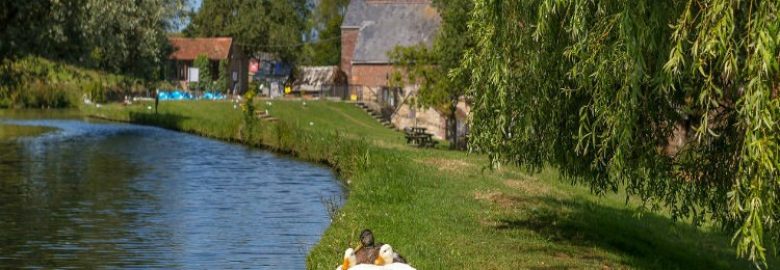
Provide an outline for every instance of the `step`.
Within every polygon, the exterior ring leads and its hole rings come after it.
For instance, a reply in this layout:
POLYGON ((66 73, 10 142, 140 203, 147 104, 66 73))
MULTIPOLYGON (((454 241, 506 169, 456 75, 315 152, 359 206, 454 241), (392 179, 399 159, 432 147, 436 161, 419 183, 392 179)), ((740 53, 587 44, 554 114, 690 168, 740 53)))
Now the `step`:
POLYGON ((362 102, 356 102, 355 105, 360 108, 383 126, 394 130, 399 130, 394 124, 387 120, 383 118, 381 113, 377 112, 372 109, 366 104, 362 102))

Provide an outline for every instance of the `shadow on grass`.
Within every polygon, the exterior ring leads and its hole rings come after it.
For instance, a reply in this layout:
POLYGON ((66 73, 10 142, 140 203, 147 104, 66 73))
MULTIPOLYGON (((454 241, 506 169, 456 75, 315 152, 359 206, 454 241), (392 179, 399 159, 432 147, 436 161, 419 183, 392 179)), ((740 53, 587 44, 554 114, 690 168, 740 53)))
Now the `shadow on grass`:
POLYGON ((133 123, 157 126, 172 130, 183 131, 182 122, 190 118, 178 114, 166 113, 142 112, 129 112, 129 121, 133 123))
MULTIPOLYGON (((675 223, 666 217, 650 213, 636 217, 636 211, 611 207, 596 203, 584 198, 566 199, 559 199, 547 197, 534 197, 529 199, 518 199, 518 203, 535 205, 523 216, 504 216, 498 219, 495 228, 500 231, 517 230, 530 230, 540 235, 560 247, 545 248, 542 252, 554 254, 560 258, 575 258, 600 261, 607 260, 589 250, 599 248, 618 255, 622 264, 639 269, 754 269, 750 261, 738 259, 735 254, 735 248, 729 244, 730 238, 723 233, 703 231, 691 225, 679 222, 675 223)), ((778 264, 776 258, 770 258, 770 266, 778 264)))

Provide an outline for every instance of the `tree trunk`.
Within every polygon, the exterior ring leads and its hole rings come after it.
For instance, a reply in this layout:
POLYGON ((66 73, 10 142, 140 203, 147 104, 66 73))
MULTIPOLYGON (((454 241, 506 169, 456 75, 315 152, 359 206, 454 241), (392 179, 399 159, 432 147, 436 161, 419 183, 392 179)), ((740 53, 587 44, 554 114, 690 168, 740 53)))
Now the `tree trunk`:
POLYGON ((454 98, 451 103, 449 115, 447 121, 447 129, 449 134, 450 142, 450 149, 458 149, 458 145, 457 118, 457 107, 458 99, 454 98))

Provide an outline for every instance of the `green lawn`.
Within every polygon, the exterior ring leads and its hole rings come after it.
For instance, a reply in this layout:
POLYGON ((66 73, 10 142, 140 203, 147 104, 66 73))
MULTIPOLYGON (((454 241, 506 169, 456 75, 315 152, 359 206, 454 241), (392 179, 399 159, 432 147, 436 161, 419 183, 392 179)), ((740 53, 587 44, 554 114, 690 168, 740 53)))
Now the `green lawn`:
MULTIPOLYGON (((258 101, 258 108, 282 120, 278 123, 262 122, 252 130, 243 125, 241 109, 234 109, 231 102, 162 102, 157 117, 143 103, 127 107, 119 105, 82 108, 87 114, 109 119, 155 125, 225 140, 245 142, 292 154, 304 159, 328 163, 339 171, 349 191, 347 202, 334 216, 333 223, 308 256, 308 268, 313 269, 332 269, 339 264, 344 250, 357 243, 357 235, 363 228, 372 228, 379 241, 390 243, 418 269, 542 269, 591 268, 686 269, 750 269, 751 263, 736 258, 729 236, 707 226, 696 228, 684 222, 675 223, 664 213, 639 212, 637 201, 627 203, 623 194, 610 194, 602 197, 591 195, 588 188, 569 185, 552 168, 532 174, 517 168, 505 167, 499 170, 487 170, 485 156, 438 149, 418 149, 404 145, 403 134, 383 127, 355 106, 345 103, 318 101, 273 101, 258 101)), ((773 257, 769 265, 779 265, 773 257)))

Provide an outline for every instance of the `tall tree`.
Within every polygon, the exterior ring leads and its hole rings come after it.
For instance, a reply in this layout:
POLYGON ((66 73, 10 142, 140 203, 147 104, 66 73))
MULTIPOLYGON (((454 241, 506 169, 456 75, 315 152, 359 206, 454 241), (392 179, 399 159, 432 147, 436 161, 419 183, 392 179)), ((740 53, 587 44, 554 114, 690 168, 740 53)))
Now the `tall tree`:
POLYGON ((458 73, 454 72, 460 67, 460 62, 467 50, 474 46, 473 40, 467 33, 468 21, 473 4, 471 0, 436 0, 432 2, 439 12, 442 19, 440 28, 432 48, 421 45, 409 47, 397 47, 389 55, 395 69, 391 83, 397 86, 402 86, 406 84, 416 84, 420 86, 412 106, 430 107, 447 116, 447 135, 452 147, 457 147, 458 143, 457 105, 464 97, 470 77, 468 73, 458 73))
POLYGON ((204 0, 201 9, 192 17, 192 22, 185 31, 188 35, 209 37, 220 36, 230 36, 246 52, 250 54, 269 53, 275 54, 287 61, 295 61, 300 54, 306 27, 306 20, 311 12, 306 0, 289 0, 283 1, 261 0, 204 0))
POLYGON ((308 64, 317 65, 339 65, 341 54, 341 25, 349 4, 350 0, 320 0, 314 10, 310 20, 310 34, 315 36, 311 43, 307 44, 306 53, 308 64))
POLYGON ((106 0, 70 0, 66 1, 48 0, 33 0, 29 1, 3 1, 0 5, 0 33, 3 37, 0 41, 0 60, 31 54, 115 72, 119 72, 147 78, 152 78, 167 52, 166 32, 175 29, 176 18, 181 15, 187 0, 149 0, 125 2, 106 0))
POLYGON ((765 261, 766 247, 776 247, 780 239, 780 169, 780 124, 780 102, 776 96, 780 87, 780 1, 673 0, 547 0, 525 1, 476 0, 469 28, 478 45, 466 55, 461 72, 472 73, 470 92, 474 99, 471 147, 489 153, 493 162, 511 162, 536 167, 551 164, 599 193, 623 188, 630 196, 638 196, 651 205, 666 204, 676 218, 689 217, 697 224, 707 218, 715 220, 734 232, 738 254, 758 262, 765 261))

